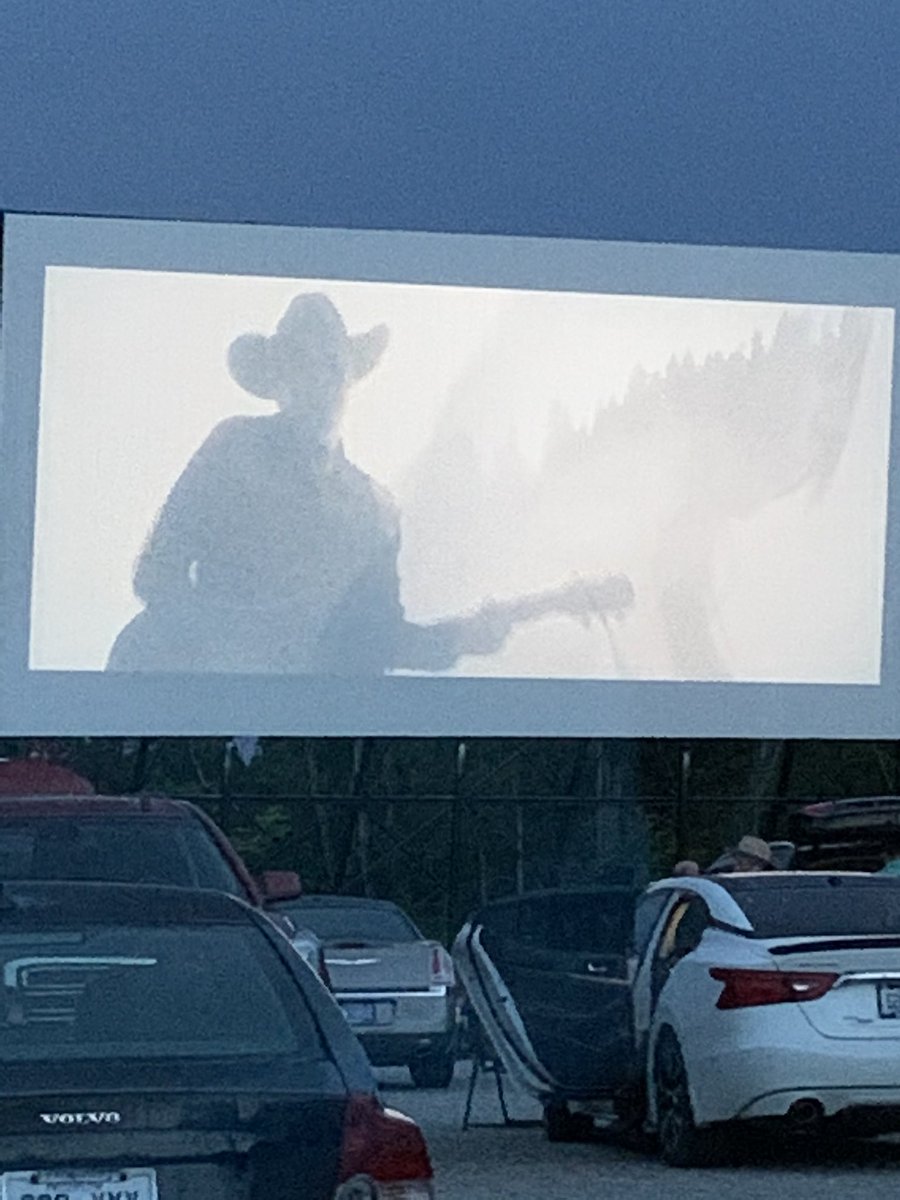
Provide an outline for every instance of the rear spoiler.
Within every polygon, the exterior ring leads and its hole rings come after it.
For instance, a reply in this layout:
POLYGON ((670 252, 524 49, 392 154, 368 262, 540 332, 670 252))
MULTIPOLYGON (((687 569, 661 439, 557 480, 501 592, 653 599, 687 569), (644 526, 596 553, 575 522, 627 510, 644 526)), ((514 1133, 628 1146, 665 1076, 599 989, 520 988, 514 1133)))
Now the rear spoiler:
POLYGON ((768 952, 775 956, 782 955, 862 949, 895 948, 900 949, 900 935, 872 935, 868 936, 825 938, 814 940, 789 943, 768 947, 768 952))

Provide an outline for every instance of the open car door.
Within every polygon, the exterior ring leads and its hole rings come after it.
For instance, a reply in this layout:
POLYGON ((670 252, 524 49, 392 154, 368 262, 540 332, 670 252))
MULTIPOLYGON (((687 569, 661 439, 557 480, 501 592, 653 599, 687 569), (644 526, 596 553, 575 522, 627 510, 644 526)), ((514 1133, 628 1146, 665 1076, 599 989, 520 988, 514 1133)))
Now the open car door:
POLYGON ((626 885, 601 888, 533 893, 489 904, 477 912, 462 930, 453 949, 458 971, 484 1031, 507 1070, 525 1090, 540 1099, 592 1099, 613 1096, 633 1075, 633 1025, 628 960, 632 931, 635 891, 626 885))

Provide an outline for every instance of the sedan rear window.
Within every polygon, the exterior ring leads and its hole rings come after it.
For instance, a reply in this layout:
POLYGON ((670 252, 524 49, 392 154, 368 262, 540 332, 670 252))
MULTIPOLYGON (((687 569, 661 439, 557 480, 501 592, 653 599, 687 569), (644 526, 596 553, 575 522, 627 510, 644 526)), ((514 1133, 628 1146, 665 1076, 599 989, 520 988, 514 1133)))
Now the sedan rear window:
POLYGON ((721 879, 750 920, 757 938, 824 936, 900 935, 900 879, 877 877, 842 877, 838 875, 800 876, 784 879, 733 880, 721 879))
POLYGON ((233 926, 153 928, 91 927, 80 930, 0 933, 0 968, 2 975, 0 1061, 92 1059, 237 1057, 248 1055, 321 1057, 321 1044, 302 995, 273 948, 259 931, 233 926))
POLYGON ((310 929, 323 941, 332 944, 345 941, 379 944, 406 943, 421 940, 421 934, 400 909, 359 905, 300 905, 288 905, 283 908, 298 927, 310 929))

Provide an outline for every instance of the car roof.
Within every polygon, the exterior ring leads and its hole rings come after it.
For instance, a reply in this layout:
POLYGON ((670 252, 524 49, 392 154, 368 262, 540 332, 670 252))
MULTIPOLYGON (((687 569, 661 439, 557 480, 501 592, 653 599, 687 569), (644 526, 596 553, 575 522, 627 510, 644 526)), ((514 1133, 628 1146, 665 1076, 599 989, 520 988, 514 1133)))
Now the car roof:
POLYGON ((26 758, 0 758, 0 795, 21 795, 44 794, 71 795, 92 795, 96 791, 90 781, 69 768, 46 761, 42 758, 30 756, 26 758))
POLYGON ((740 904, 740 897, 756 891, 762 891, 777 886, 804 889, 833 887, 833 882, 842 881, 873 888, 900 888, 900 876, 874 875, 868 872, 826 871, 768 871, 724 874, 711 876, 674 877, 656 881, 648 887, 647 894, 659 891, 677 892, 683 895, 695 893, 705 901, 713 918, 738 930, 752 932, 753 926, 740 904))
POLYGON ((6 881, 0 883, 0 931, 19 926, 46 928, 88 924, 119 925, 244 925, 257 922, 251 907, 235 897, 210 890, 195 890, 158 885, 113 883, 6 881))
POLYGON ((863 871, 835 870, 823 870, 771 872, 733 873, 721 876, 719 880, 722 886, 731 892, 742 893, 770 888, 778 885, 787 886, 794 890, 829 889, 843 882, 863 884, 885 888, 900 888, 900 876, 863 871))
POLYGON ((817 870, 772 870, 741 872, 724 872, 715 879, 727 886, 728 879, 738 879, 756 884, 757 886, 764 887, 772 881, 793 881, 802 885, 802 881, 821 879, 825 877, 872 877, 872 872, 838 869, 821 869, 817 870))
POLYGON ((684 876, 667 878, 651 883, 647 889, 645 895, 661 891, 669 893, 679 893, 683 895, 696 894, 706 903, 713 917, 722 922, 747 932, 752 931, 752 927, 746 915, 721 882, 725 877, 684 876))
POLYGON ((0 796, 0 822, 5 817, 37 816, 42 818, 59 817, 141 816, 152 815, 178 819, 193 818, 196 813, 195 807, 188 802, 165 797, 145 796, 34 795, 14 796, 0 796))

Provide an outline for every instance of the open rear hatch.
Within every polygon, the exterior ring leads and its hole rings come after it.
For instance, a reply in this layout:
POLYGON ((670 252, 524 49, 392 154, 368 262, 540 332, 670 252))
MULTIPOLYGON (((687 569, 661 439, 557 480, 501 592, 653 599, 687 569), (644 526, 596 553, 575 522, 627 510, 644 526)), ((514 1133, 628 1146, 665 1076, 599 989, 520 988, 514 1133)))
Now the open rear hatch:
POLYGON ((885 849, 900 838, 900 796, 883 795, 824 801, 805 806, 790 817, 789 826, 790 836, 796 845, 796 865, 804 869, 877 871, 883 865, 885 849))

